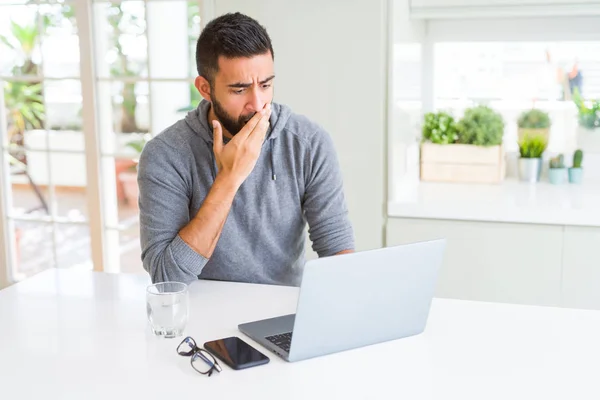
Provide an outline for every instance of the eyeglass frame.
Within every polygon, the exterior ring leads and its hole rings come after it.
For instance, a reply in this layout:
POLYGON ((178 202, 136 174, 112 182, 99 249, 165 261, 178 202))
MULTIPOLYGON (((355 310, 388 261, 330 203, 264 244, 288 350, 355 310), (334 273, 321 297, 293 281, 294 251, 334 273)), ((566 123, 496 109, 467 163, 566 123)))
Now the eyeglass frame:
POLYGON ((202 348, 198 347, 195 341, 192 337, 188 336, 181 341, 176 350, 180 356, 190 357, 190 363, 193 369, 197 372, 201 374, 211 376, 214 371, 221 372, 222 368, 218 363, 215 357, 211 353, 206 350, 202 348), (194 361, 198 357, 211 367, 206 373, 199 370, 194 366, 194 361), (178 349, 185 343, 191 346, 191 350, 187 352, 183 352, 178 349))

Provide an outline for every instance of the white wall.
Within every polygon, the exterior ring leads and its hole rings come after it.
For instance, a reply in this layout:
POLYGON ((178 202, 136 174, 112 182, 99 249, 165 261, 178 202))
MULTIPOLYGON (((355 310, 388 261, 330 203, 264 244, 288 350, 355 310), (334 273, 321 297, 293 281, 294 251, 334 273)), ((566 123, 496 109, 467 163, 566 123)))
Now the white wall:
POLYGON ((273 41, 276 73, 275 101, 290 105, 295 112, 303 114, 324 126, 333 138, 338 152, 344 179, 347 200, 359 250, 382 247, 383 241, 384 213, 386 176, 385 144, 387 95, 387 57, 387 0, 328 0, 283 1, 279 0, 218 0, 215 4, 216 15, 239 11, 255 18, 267 29, 273 41))

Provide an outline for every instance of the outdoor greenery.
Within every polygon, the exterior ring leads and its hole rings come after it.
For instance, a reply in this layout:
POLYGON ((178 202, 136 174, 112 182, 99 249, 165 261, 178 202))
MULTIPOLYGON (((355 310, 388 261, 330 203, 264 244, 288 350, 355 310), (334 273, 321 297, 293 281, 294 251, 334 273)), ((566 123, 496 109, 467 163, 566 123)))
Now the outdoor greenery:
MULTIPOLYGON (((135 38, 145 36, 146 24, 143 13, 122 3, 106 3, 103 13, 110 29, 102 33, 108 38, 107 59, 109 63, 110 76, 124 78, 128 77, 135 78, 139 77, 147 66, 146 60, 138 60, 133 58, 124 38, 135 38)), ((69 26, 74 30, 76 26, 74 4, 64 4, 58 3, 49 8, 38 8, 42 14, 42 32, 40 32, 34 20, 20 24, 12 20, 10 34, 0 37, 0 46, 4 45, 17 54, 21 62, 12 69, 12 76, 33 76, 40 75, 39 66, 33 58, 34 51, 39 48, 40 34, 47 34, 51 28, 69 26)), ((29 79, 27 82, 5 84, 5 97, 10 115, 11 137, 15 143, 22 144, 24 130, 43 127, 45 114, 43 102, 43 82, 29 79)), ((115 122, 115 131, 123 133, 144 133, 148 131, 141 128, 136 120, 139 93, 138 82, 120 82, 119 95, 114 98, 119 120, 115 122)), ((188 37, 192 61, 189 66, 195 70, 195 62, 193 62, 194 45, 198 35, 199 17, 199 5, 197 1, 188 1, 188 37)), ((190 104, 176 111, 188 111, 196 107, 202 98, 191 83, 190 88, 190 104)))
POLYGON ((574 102, 578 109, 578 114, 579 124, 584 127, 588 129, 595 129, 600 128, 600 99, 592 100, 588 106, 577 89, 576 88, 573 97, 574 102))
MULTIPOLYGON (((29 129, 42 128, 45 118, 45 111, 43 103, 43 86, 41 81, 34 80, 20 82, 8 81, 4 82, 4 97, 8 121, 8 140, 11 147, 10 155, 15 162, 26 162, 24 152, 22 148, 24 144, 24 132, 29 129)), ((32 58, 39 41, 39 33, 35 24, 21 25, 11 21, 10 36, 0 35, 0 42, 16 53, 21 62, 13 67, 11 73, 16 76, 28 75, 34 77, 38 75, 38 66, 32 58)))
POLYGON ((202 99, 202 97, 199 92, 194 85, 195 84, 190 84, 189 91, 190 89, 190 104, 184 107, 178 109, 177 112, 188 112, 193 110, 197 108, 198 105, 202 99))

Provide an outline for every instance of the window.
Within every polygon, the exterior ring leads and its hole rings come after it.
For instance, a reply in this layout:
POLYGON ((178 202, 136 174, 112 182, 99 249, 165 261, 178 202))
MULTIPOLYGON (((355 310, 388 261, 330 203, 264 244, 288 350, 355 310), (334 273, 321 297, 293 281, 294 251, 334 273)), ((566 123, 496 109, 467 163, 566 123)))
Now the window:
MULTIPOLYGON (((600 19, 595 16, 584 17, 468 18, 459 14, 444 19, 428 20, 411 19, 402 6, 397 6, 394 13, 391 82, 390 130, 388 140, 388 201, 393 204, 406 197, 413 198, 419 194, 421 131, 424 113, 430 111, 449 111, 459 120, 465 109, 481 104, 490 106, 501 114, 505 122, 503 142, 507 153, 507 180, 518 179, 518 132, 517 121, 519 114, 534 107, 547 111, 552 121, 549 144, 545 158, 563 152, 569 165, 572 151, 576 148, 578 139, 578 120, 576 107, 572 100, 572 88, 576 87, 587 101, 600 99, 600 31, 594 27, 600 26, 600 19)), ((600 155, 587 150, 586 159, 586 182, 600 182, 600 155)))
POLYGON ((390 132, 389 149, 389 159, 391 163, 391 171, 388 186, 389 193, 393 195, 397 190, 401 190, 403 178, 408 178, 409 182, 418 178, 418 152, 417 139, 422 117, 423 102, 422 97, 422 81, 424 72, 422 56, 423 46, 418 43, 394 44, 393 51, 393 72, 392 77, 394 116, 393 125, 394 129, 390 132))
POLYGON ((575 87, 586 99, 600 98, 600 42, 453 42, 449 43, 435 43, 434 48, 434 108, 449 110, 459 117, 466 108, 478 104, 487 104, 502 114, 506 124, 504 141, 507 151, 518 151, 516 121, 521 112, 533 107, 549 112, 552 122, 548 152, 572 152, 575 146, 576 108, 572 100, 575 87))
POLYGON ((0 84, 3 89, 2 109, 6 111, 6 126, 0 127, 4 168, 8 188, 1 188, 6 195, 8 209, 1 211, 7 218, 5 228, 13 245, 10 275, 13 280, 25 278, 50 267, 90 267, 90 239, 85 187, 86 180, 85 149, 81 132, 81 91, 79 59, 78 27, 72 4, 20 4, 14 2, 0 6, 0 84))
POLYGON ((93 4, 96 64, 98 94, 97 98, 101 157, 105 239, 108 258, 106 269, 110 271, 136 272, 141 270, 138 211, 137 206, 138 194, 136 168, 137 158, 145 142, 182 117, 186 111, 197 105, 200 96, 192 85, 196 75, 195 56, 195 43, 200 31, 199 2, 178 0, 164 1, 150 1, 128 0, 117 3, 98 0, 93 4))
POLYGON ((0 86, 4 88, 0 101, 0 108, 7 111, 8 121, 0 130, 2 163, 11 167, 4 175, 2 192, 7 204, 2 212, 0 228, 7 232, 10 241, 8 274, 11 281, 20 280, 50 267, 96 269, 115 272, 141 272, 136 171, 137 158, 145 142, 179 119, 199 102, 199 95, 192 84, 196 75, 195 44, 201 28, 200 0, 94 0, 91 4, 85 0, 18 0, 0 3, 0 86), (97 142, 85 140, 83 116, 86 106, 97 123, 97 142), (93 76, 95 97, 85 97, 80 76, 93 76), (85 160, 97 156, 101 167, 97 176, 88 176, 85 160), (95 239, 101 248, 103 265, 92 265, 92 250, 95 239), (89 66, 80 65, 80 53, 93 55, 95 76, 89 66), (99 206, 103 209, 101 227, 89 223, 99 206), (80 40, 92 37, 92 48, 83 48, 80 40), (84 18, 79 21, 82 9, 91 15, 91 24, 84 18), (92 187, 99 188, 97 197, 90 195, 92 187), (91 148, 85 143, 96 143, 91 148))

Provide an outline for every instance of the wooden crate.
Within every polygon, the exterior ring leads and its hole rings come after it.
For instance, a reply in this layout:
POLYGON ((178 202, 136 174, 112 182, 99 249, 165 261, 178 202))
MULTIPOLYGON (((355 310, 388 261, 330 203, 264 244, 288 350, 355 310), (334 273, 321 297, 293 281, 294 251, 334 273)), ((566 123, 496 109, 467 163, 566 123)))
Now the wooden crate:
POLYGON ((503 146, 484 147, 471 145, 454 144, 448 145, 441 145, 429 143, 421 143, 421 156, 420 173, 422 181, 439 182, 470 183, 498 183, 504 180, 506 172, 506 166, 505 155, 503 146))

